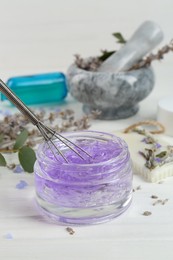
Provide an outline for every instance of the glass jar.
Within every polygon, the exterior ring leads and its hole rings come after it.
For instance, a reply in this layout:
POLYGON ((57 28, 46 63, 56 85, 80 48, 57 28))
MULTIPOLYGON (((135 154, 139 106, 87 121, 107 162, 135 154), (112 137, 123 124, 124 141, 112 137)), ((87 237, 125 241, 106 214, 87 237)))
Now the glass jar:
POLYGON ((86 158, 83 160, 60 141, 55 140, 55 144, 59 147, 69 162, 67 164, 59 154, 58 162, 46 142, 40 145, 37 152, 37 160, 34 167, 35 177, 36 200, 42 213, 55 221, 72 224, 92 224, 101 223, 112 219, 124 212, 130 205, 132 197, 132 172, 130 156, 127 145, 124 140, 111 134, 93 131, 79 131, 81 132, 66 133, 64 136, 81 147, 90 154, 92 159, 81 151, 81 155, 86 158))

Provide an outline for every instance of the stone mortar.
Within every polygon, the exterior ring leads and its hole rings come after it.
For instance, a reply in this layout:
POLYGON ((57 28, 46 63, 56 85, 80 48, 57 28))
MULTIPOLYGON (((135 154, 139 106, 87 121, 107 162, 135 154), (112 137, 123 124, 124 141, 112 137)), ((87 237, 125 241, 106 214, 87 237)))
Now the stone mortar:
POLYGON ((85 113, 89 113, 94 110, 99 110, 101 113, 99 119, 111 120, 116 119, 121 119, 130 117, 136 114, 139 108, 138 103, 148 96, 152 90, 154 86, 155 79, 153 71, 151 67, 143 68, 136 70, 124 72, 115 73, 101 72, 97 72, 87 71, 79 68, 73 63, 69 68, 67 72, 67 79, 69 91, 73 97, 83 104, 83 109, 85 113))

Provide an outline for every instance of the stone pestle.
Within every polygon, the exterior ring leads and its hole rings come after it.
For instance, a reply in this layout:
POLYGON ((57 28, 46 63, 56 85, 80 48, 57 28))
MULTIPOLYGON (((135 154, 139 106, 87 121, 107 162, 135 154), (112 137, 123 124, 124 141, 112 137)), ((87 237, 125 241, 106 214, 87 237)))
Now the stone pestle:
POLYGON ((102 72, 112 72, 114 73, 122 71, 126 71, 132 67, 134 65, 146 55, 149 53, 162 41, 163 37, 163 33, 159 25, 152 21, 145 21, 145 22, 140 25, 140 26, 135 32, 127 43, 118 51, 112 55, 105 61, 104 61, 97 71, 102 72))

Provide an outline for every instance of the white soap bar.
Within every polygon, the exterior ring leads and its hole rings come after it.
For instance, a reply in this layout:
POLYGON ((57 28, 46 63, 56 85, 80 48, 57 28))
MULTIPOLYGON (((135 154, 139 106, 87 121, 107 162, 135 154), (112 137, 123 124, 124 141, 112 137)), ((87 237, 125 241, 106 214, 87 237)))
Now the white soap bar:
MULTIPOLYGON (((145 148, 149 148, 151 147, 151 145, 141 141, 146 137, 144 136, 133 132, 126 134, 122 132, 114 132, 115 135, 120 137, 125 140, 128 145, 132 161, 134 172, 134 173, 139 175, 143 177, 146 181, 153 182, 157 182, 162 180, 166 178, 166 177, 173 176, 173 162, 167 163, 161 166, 157 166, 157 167, 151 170, 146 167, 145 164, 146 160, 143 156, 139 154, 139 151, 145 152, 145 148)), ((171 145, 172 144, 165 142, 164 137, 165 136, 158 135, 154 135, 154 138, 157 139, 158 143, 162 145, 162 150, 166 150, 167 149, 167 145, 171 145)), ((173 141, 172 139, 172 143, 173 145, 173 141)))

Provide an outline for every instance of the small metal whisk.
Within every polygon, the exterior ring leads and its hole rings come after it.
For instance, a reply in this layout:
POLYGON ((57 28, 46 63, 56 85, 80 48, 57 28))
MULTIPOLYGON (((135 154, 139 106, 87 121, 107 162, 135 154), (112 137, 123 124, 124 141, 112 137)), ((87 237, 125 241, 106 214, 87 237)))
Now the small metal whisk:
POLYGON ((0 79, 0 91, 18 108, 22 114, 24 114, 29 120, 32 124, 36 126, 47 143, 55 158, 58 160, 58 158, 54 149, 62 156, 67 163, 68 163, 68 161, 62 152, 56 145, 53 141, 53 138, 55 138, 62 142, 64 144, 81 158, 84 160, 85 158, 74 148, 77 148, 82 152, 88 156, 90 157, 92 156, 83 149, 68 139, 47 126, 37 118, 37 116, 22 102, 19 97, 17 97, 15 93, 0 79))

